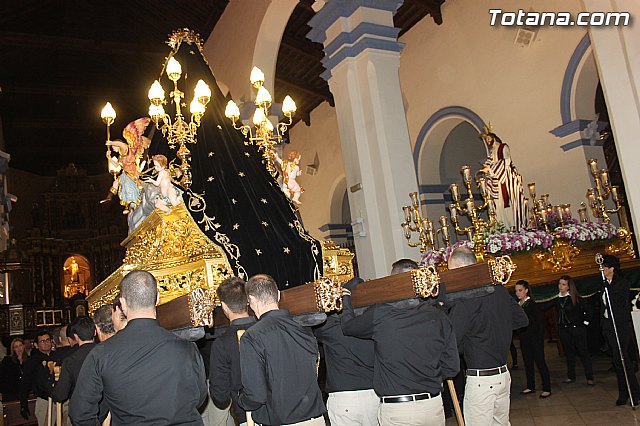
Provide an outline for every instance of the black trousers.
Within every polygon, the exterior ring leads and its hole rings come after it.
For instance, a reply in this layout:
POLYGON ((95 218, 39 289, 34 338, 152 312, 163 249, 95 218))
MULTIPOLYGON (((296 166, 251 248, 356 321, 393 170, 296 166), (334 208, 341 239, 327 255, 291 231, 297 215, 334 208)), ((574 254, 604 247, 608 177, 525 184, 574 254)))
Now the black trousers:
MULTIPOLYGON (((628 392, 619 350, 615 335, 612 321, 606 319, 603 325, 603 334, 611 349, 614 367, 616 372, 619 395, 618 399, 623 400, 628 400, 628 392)), ((624 358, 630 386, 633 399, 637 401, 640 397, 640 388, 633 368, 631 364, 631 355, 629 349, 629 344, 631 340, 631 324, 620 324, 616 323, 618 326, 618 334, 624 358)))
POLYGON ((521 350, 524 363, 528 389, 535 390, 535 377, 534 364, 537 367, 541 377, 543 391, 547 392, 551 392, 550 375, 548 367, 545 360, 544 351, 544 334, 538 334, 540 335, 526 336, 520 336, 521 350))
POLYGON ((587 380, 593 380, 593 371, 591 358, 588 347, 587 340, 587 331, 586 327, 580 326, 567 326, 559 325, 558 328, 560 340, 566 356, 567 370, 567 378, 574 380, 576 379, 576 354, 579 356, 583 364, 585 376, 587 380))

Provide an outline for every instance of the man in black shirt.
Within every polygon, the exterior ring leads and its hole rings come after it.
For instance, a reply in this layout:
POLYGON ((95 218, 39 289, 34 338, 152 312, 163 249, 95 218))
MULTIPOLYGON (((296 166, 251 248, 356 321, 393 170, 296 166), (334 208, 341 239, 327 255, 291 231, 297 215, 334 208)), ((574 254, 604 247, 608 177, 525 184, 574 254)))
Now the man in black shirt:
MULTIPOLYGON (((449 295, 451 306, 450 317, 454 327, 460 353, 463 354, 467 367, 466 373, 467 377, 464 400, 464 413, 465 423, 470 426, 481 425, 509 425, 510 388, 511 377, 506 366, 513 330, 528 326, 528 319, 523 310, 508 293, 504 286, 489 286, 449 295)), ((460 247, 454 250, 448 262, 449 270, 476 263, 474 253, 466 247, 460 247)))
POLYGON ((156 319, 156 304, 158 300, 157 284, 155 278, 146 271, 132 271, 124 277, 120 285, 122 310, 129 320, 127 326, 112 337, 94 348, 85 359, 70 404, 70 418, 75 426, 99 424, 100 401, 104 400, 107 409, 112 414, 112 424, 123 425, 203 425, 198 409, 207 398, 206 378, 203 362, 195 344, 181 339, 161 327, 156 319))
MULTIPOLYGON (((327 371, 325 390, 329 395, 327 402, 328 415, 332 425, 378 425, 377 415, 380 401, 373 389, 373 374, 374 354, 373 341, 343 335, 340 317, 335 313, 327 316, 326 322, 318 327, 314 328, 314 333, 318 341, 323 345, 324 355, 327 371)), ((349 290, 363 280, 355 278, 343 286, 349 290)))
MULTIPOLYGON (((35 413, 39 426, 46 425, 46 418, 48 402, 48 397, 50 396, 52 384, 54 380, 48 366, 48 362, 54 360, 51 356, 52 340, 49 333, 45 331, 40 331, 36 336, 36 340, 37 350, 31 350, 31 356, 24 362, 24 372, 19 391, 22 417, 28 420, 30 416, 28 405, 28 398, 31 390, 37 398, 36 400, 35 413)), ((55 418, 55 411, 51 416, 55 418)))
POLYGON ((210 395, 217 408, 227 411, 232 401, 236 420, 239 424, 246 423, 246 414, 237 404, 237 397, 242 387, 240 367, 240 357, 238 335, 238 331, 247 329, 257 322, 255 318, 248 315, 248 304, 244 280, 233 276, 221 283, 217 290, 218 297, 221 302, 222 309, 225 315, 230 321, 229 327, 222 336, 214 340, 211 347, 210 376, 210 395))
POLYGON ((323 415, 325 409, 317 382, 317 369, 319 357, 317 343, 311 331, 299 325, 286 310, 280 310, 278 304, 280 296, 276 283, 270 276, 261 274, 251 277, 245 286, 250 307, 259 319, 257 323, 247 330, 241 338, 240 349, 242 389, 237 403, 246 411, 251 411, 255 422, 265 425, 289 425, 293 424, 316 425, 325 425, 323 415))
POLYGON ((343 298, 342 329, 345 335, 374 340, 374 376, 373 383, 376 394, 380 397, 379 420, 382 425, 445 425, 445 419, 441 394, 443 379, 455 376, 459 370, 459 359, 452 325, 444 313, 434 306, 435 301, 421 301, 414 299, 404 301, 375 305, 369 308, 361 316, 355 316, 351 303, 350 292, 345 289, 343 298))
POLYGON ((114 325, 112 319, 112 304, 100 306, 93 314, 93 319, 95 323, 96 332, 99 342, 102 342, 113 336, 115 334, 115 330, 114 325))

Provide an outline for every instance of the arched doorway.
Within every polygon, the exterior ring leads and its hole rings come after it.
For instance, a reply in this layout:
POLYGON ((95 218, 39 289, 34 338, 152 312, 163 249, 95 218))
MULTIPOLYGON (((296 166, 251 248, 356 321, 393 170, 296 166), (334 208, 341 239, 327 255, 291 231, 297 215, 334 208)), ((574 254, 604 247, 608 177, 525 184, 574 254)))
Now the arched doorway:
POLYGON ((79 294, 88 295, 89 290, 93 287, 92 282, 91 265, 87 258, 79 254, 73 254, 65 259, 63 264, 62 285, 63 294, 65 298, 70 299, 79 294))

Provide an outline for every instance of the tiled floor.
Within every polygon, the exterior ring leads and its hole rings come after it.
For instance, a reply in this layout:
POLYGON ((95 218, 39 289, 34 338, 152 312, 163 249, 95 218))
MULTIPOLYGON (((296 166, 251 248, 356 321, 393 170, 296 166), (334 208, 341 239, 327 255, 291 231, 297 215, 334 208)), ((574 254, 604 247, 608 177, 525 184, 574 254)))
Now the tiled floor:
MULTIPOLYGON (((538 394, 523 396, 518 393, 527 386, 523 365, 520 358, 520 369, 512 371, 512 392, 510 416, 512 426, 597 425, 607 426, 630 425, 640 425, 640 406, 634 412, 629 405, 622 407, 616 406, 617 390, 615 374, 607 371, 611 365, 610 358, 602 356, 593 358, 596 385, 592 387, 587 386, 585 376, 579 377, 577 381, 571 384, 560 383, 566 378, 565 359, 559 357, 556 345, 547 343, 545 349, 547 363, 550 369, 552 384, 552 397, 543 400, 538 397, 541 387, 538 375, 537 380, 538 394)), ((446 421, 447 426, 457 425, 455 418, 451 418, 446 421)), ((578 359, 577 371, 579 376, 582 370, 582 365, 578 359)))

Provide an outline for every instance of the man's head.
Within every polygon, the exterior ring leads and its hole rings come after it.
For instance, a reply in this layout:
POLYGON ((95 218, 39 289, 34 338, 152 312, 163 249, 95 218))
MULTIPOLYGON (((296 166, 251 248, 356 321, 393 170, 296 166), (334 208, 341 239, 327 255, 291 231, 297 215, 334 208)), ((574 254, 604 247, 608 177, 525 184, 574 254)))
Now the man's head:
POLYGON ((473 252, 469 247, 462 246, 453 250, 453 251, 448 261, 448 267, 450 270, 474 264, 477 262, 475 256, 473 252))
POLYGON ((116 333, 121 330, 126 326, 127 322, 127 316, 123 313, 122 308, 121 300, 122 296, 119 292, 115 297, 112 305, 111 306, 111 315, 113 326, 116 333))
POLYGON ((93 318, 95 325, 97 335, 100 342, 104 341, 111 337, 115 332, 114 326, 112 318, 112 305, 101 305, 94 313, 93 318))
POLYGON ((94 321, 90 318, 86 316, 80 316, 73 322, 70 328, 73 332, 75 339, 78 343, 80 345, 87 343, 93 342, 95 334, 95 325, 94 321))
POLYGON ((221 283, 217 290, 218 297, 221 302, 224 314, 232 321, 232 317, 244 317, 248 316, 247 308, 248 304, 247 296, 245 288, 245 281, 237 277, 231 277, 221 283))
POLYGON ((36 345, 39 351, 48 354, 50 353, 52 347, 52 343, 51 336, 49 332, 45 330, 40 330, 36 335, 36 345))
POLYGON ((410 259, 401 259, 393 263, 392 266, 391 275, 407 272, 418 268, 418 263, 410 259))
POLYGON ((121 292, 121 299, 122 311, 126 317, 130 320, 137 318, 156 318, 156 306, 158 299, 157 283, 153 275, 146 271, 136 270, 128 273, 123 279, 120 284, 121 292))
POLYGON ((264 274, 259 274, 250 278, 246 283, 245 288, 249 304, 251 308, 259 318, 262 314, 274 309, 278 309, 278 304, 280 297, 280 293, 274 280, 271 276, 264 274))
POLYGON ((69 346, 69 343, 66 337, 62 338, 63 334, 62 328, 66 329, 66 326, 63 327, 56 327, 51 330, 51 334, 52 341, 56 348, 60 348, 65 346, 69 346))

